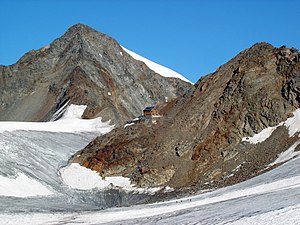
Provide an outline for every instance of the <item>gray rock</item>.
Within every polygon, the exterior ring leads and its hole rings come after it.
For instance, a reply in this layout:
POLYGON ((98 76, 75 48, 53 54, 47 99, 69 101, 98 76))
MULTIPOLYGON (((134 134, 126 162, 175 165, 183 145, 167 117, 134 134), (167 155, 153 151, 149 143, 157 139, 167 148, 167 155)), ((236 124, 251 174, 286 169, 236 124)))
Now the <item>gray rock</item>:
POLYGON ((192 85, 176 78, 164 78, 150 69, 142 62, 136 60, 126 53, 114 39, 87 26, 81 24, 77 24, 72 27, 61 37, 57 39, 49 45, 38 50, 33 50, 27 53, 16 63, 10 66, 1 66, 0 71, 0 120, 41 121, 49 120, 65 101, 70 100, 70 104, 83 104, 88 106, 84 114, 84 118, 92 118, 100 116, 105 120, 110 120, 114 123, 121 124, 125 121, 141 114, 143 107, 163 102, 166 95, 170 100, 180 96, 192 85))

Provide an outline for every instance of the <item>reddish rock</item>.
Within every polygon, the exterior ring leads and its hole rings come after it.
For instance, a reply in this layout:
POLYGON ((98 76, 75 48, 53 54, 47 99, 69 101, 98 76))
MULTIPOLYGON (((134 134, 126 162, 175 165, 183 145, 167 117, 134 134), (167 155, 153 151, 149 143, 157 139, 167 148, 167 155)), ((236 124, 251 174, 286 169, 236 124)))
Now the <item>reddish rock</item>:
MULTIPOLYGON (((299 107, 300 93, 300 71, 299 52, 294 49, 289 49, 284 47, 276 48, 266 43, 259 43, 245 50, 220 68, 214 73, 201 78, 192 89, 180 97, 166 104, 160 111, 164 116, 157 125, 148 126, 141 124, 117 129, 106 135, 98 138, 74 157, 74 161, 78 162, 84 165, 87 157, 101 160, 93 162, 100 167, 101 173, 127 176, 139 186, 154 186, 167 185, 177 188, 191 187, 207 188, 213 179, 212 185, 222 186, 242 181, 263 172, 265 167, 275 159, 277 154, 285 150, 295 142, 298 137, 289 137, 286 128, 282 127, 277 129, 272 136, 264 142, 256 145, 242 142, 242 137, 250 136, 267 127, 276 125, 285 120, 299 107), (124 168, 118 170, 113 168, 120 165, 124 168), (110 151, 99 156, 98 152, 110 151)), ((96 166, 87 166, 96 170, 96 166)))

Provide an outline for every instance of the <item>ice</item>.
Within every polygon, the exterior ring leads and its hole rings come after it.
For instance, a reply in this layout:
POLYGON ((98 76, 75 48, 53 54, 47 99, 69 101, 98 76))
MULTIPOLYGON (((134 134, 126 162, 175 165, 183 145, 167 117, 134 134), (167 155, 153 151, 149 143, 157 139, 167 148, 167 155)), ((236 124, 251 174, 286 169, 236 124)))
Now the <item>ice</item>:
POLYGON ((298 197, 300 193, 299 157, 273 170, 245 182, 233 186, 220 189, 210 192, 173 200, 151 204, 139 205, 128 207, 114 208, 98 211, 66 212, 58 213, 38 214, 40 213, 28 214, 17 213, 13 214, 0 214, 0 224, 6 224, 23 223, 30 220, 30 224, 137 224, 194 224, 200 222, 204 224, 248 224, 252 223, 257 224, 297 224, 299 220, 300 202, 298 197))
POLYGON ((143 62, 151 69, 157 73, 165 77, 173 77, 178 78, 189 83, 194 84, 186 78, 180 74, 168 68, 158 64, 143 57, 132 51, 125 48, 126 47, 121 46, 123 49, 125 51, 135 59, 143 62))
POLYGON ((65 162, 75 152, 86 145, 94 137, 108 132, 114 128, 108 123, 102 123, 100 118, 89 120, 82 120, 81 116, 86 108, 84 105, 79 106, 75 105, 69 105, 66 110, 60 119, 56 121, 46 122, 0 122, 0 192, 0 196, 6 196, 23 197, 49 195, 61 190, 59 186, 60 180, 57 179, 53 182, 57 174, 59 163, 65 162), (68 133, 69 135, 60 133, 62 132, 68 133), (77 135, 76 132, 83 133, 77 135), (51 130, 52 134, 48 133, 51 130))
MULTIPOLYGON (((140 224, 262 224, 299 224, 300 206, 300 166, 300 157, 296 157, 272 170, 244 182, 231 186, 203 193, 196 193, 185 197, 157 203, 135 205, 128 207, 123 206, 134 203, 145 203, 148 195, 139 195, 139 191, 145 191, 131 186, 128 178, 117 177, 101 179, 97 173, 75 164, 68 165, 68 159, 77 151, 81 149, 97 136, 111 129, 109 124, 103 125, 102 131, 65 133, 41 131, 7 131, 0 125, 0 154, 0 190, 3 194, 0 198, 0 224, 140 224), (124 191, 117 189, 100 189, 105 186, 112 187, 111 183, 124 189, 124 191), (126 192, 128 189, 135 192, 126 192)), ((84 107, 70 107, 69 112, 56 122, 77 121, 78 127, 82 121, 78 116, 82 111, 84 107)), ((293 136, 298 130, 298 111, 296 111, 293 118, 288 119, 285 124, 293 136)), ((296 155, 295 150, 300 141, 298 141, 290 148, 279 156, 276 163, 285 161, 296 155)), ((164 191, 173 191, 168 186, 164 191)), ((151 189, 154 193, 161 188, 151 189)), ((15 126, 20 127, 21 122, 15 126)))

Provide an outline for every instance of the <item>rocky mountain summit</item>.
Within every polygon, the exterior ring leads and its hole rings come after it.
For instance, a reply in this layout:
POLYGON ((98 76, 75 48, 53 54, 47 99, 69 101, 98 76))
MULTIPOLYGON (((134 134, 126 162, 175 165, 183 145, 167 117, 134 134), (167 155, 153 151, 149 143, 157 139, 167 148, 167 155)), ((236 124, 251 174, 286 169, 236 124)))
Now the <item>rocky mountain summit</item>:
POLYGON ((60 115, 55 113, 69 104, 87 105, 83 118, 92 118, 100 116, 105 120, 112 120, 112 123, 122 124, 127 120, 141 114, 144 107, 164 101, 165 97, 172 99, 182 95, 185 91, 192 87, 190 83, 174 78, 163 77, 147 67, 144 63, 133 58, 112 38, 89 27, 81 24, 75 24, 63 36, 57 39, 49 45, 38 50, 33 50, 24 55, 18 62, 10 66, 0 66, 0 120, 39 121, 55 120, 60 115))
POLYGON ((287 127, 281 124, 267 140, 254 144, 247 142, 244 138, 260 132, 265 128, 278 125, 293 115, 292 113, 299 107, 300 99, 300 54, 296 49, 283 47, 275 48, 267 43, 259 43, 245 50, 213 73, 201 78, 194 86, 181 97, 170 102, 159 111, 163 116, 156 125, 139 124, 117 129, 93 141, 85 148, 73 156, 71 162, 77 162, 84 166, 97 171, 103 176, 112 176, 119 175, 130 177, 131 181, 139 186, 146 187, 163 186, 167 185, 178 189, 187 187, 202 188, 208 188, 212 186, 222 186, 239 182, 247 179, 271 168, 271 163, 277 158, 278 154, 288 149, 299 139, 298 135, 289 136, 287 127))

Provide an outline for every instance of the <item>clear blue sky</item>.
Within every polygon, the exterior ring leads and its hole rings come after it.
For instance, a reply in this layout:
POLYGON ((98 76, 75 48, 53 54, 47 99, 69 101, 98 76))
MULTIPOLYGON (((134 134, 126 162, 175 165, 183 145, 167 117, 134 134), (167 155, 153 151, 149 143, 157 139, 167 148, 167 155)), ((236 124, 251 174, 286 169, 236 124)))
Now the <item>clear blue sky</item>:
POLYGON ((151 60, 175 70, 195 82, 202 76, 215 71, 220 65, 225 63, 241 51, 251 46, 255 43, 264 41, 272 44, 276 47, 283 45, 300 49, 300 0, 294 0, 202 0, 76 0, 0 0, 0 64, 9 65, 14 63, 24 54, 32 49, 38 49, 50 43, 56 38, 60 37, 69 27, 77 23, 82 23, 90 26, 113 37, 122 45, 151 60))

